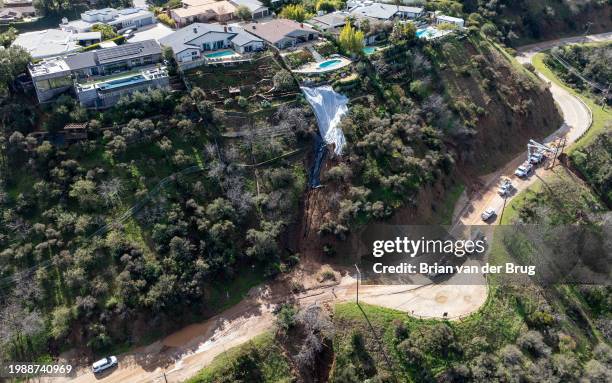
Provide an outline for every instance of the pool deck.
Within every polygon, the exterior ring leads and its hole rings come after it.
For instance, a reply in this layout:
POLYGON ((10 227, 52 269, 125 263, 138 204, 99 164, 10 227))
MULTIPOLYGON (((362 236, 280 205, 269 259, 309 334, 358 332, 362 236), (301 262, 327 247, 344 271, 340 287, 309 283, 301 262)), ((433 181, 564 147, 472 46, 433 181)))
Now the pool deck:
POLYGON ((332 72, 350 65, 353 62, 347 58, 340 56, 333 56, 327 58, 321 62, 311 62, 304 65, 299 68, 291 71, 295 73, 310 74, 316 74, 332 72), (341 63, 327 67, 321 68, 320 65, 322 62, 330 61, 331 60, 339 60, 341 63))

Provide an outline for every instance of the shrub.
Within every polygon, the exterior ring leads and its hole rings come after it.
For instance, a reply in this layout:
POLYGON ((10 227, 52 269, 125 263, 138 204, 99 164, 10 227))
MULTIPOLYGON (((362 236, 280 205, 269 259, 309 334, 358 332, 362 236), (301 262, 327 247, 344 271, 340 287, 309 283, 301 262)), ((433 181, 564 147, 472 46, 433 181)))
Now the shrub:
POLYGON ((274 87, 279 90, 287 90, 293 87, 294 83, 294 80, 292 76, 288 71, 283 69, 276 73, 273 78, 274 87))
POLYGON ((157 17, 160 22, 172 28, 176 28, 176 24, 175 20, 174 20, 166 14, 159 14, 157 17))
POLYGON ((280 13, 280 17, 293 20, 300 22, 302 22, 307 19, 311 16, 306 10, 303 5, 297 4, 291 4, 284 7, 280 13))

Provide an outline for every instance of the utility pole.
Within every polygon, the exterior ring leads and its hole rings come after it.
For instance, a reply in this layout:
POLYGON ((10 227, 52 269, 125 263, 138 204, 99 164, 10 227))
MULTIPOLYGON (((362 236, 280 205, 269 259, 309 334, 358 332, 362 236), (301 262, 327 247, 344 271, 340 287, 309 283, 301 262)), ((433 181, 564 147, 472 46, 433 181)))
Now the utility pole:
POLYGON ((359 282, 361 278, 361 273, 357 265, 355 264, 354 263, 355 269, 356 267, 358 277, 357 280, 357 289, 356 302, 359 307, 359 282))
POLYGON ((587 37, 590 30, 590 28, 593 23, 589 21, 589 22, 586 23, 586 28, 584 36, 585 40, 586 40, 587 37))

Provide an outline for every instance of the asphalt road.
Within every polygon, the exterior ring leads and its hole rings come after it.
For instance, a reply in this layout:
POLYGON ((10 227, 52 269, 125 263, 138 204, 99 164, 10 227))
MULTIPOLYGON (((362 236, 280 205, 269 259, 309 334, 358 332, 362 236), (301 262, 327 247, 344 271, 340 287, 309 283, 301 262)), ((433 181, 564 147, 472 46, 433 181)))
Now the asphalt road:
MULTIPOLYGON (((527 147, 525 152, 514 159, 502 169, 483 178, 487 187, 475 194, 463 208, 459 218, 460 224, 469 225, 498 224, 501 212, 504 206, 504 198, 499 195, 497 191, 502 179, 509 178, 515 189, 512 195, 507 198, 506 203, 533 184, 538 178, 546 175, 551 170, 546 170, 544 166, 539 166, 530 177, 522 179, 514 175, 515 169, 527 159, 527 147), (480 215, 487 207, 492 207, 498 215, 486 223, 482 221, 480 215)), ((585 132, 590 128, 592 122, 591 111, 583 102, 563 88, 550 81, 542 74, 538 73, 539 77, 549 84, 552 95, 563 115, 564 123, 560 128, 544 140, 544 144, 550 145, 565 138, 567 146, 574 142, 585 132)), ((518 49, 517 60, 521 63, 531 62, 534 56, 539 52, 558 46, 577 43, 605 41, 612 40, 612 32, 587 36, 573 37, 529 45, 518 49)))

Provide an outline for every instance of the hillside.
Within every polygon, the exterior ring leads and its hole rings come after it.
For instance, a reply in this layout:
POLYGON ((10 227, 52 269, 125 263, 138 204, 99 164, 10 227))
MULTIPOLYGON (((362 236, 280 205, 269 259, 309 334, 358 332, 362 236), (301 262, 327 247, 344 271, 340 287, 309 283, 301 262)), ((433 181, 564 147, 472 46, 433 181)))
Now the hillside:
POLYGON ((510 46, 518 46, 540 40, 550 40, 569 35, 608 32, 612 24, 612 7, 608 1, 604 0, 567 1, 545 0, 540 1, 520 0, 501 0, 497 1, 477 0, 464 0, 462 9, 466 14, 470 14, 469 19, 482 25, 490 23, 491 34, 499 37, 502 41, 510 46))

